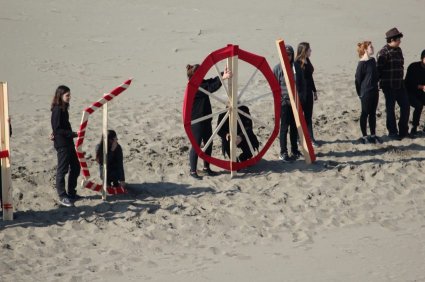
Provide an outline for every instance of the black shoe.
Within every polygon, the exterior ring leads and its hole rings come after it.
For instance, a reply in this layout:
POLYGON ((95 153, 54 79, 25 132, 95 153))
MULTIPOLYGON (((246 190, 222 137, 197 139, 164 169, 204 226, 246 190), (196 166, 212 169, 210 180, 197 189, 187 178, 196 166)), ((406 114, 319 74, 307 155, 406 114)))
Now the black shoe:
POLYGON ((66 207, 73 207, 74 205, 70 200, 68 197, 64 197, 59 200, 59 204, 66 207))
POLYGON ((400 141, 401 140, 399 135, 396 133, 392 133, 388 135, 389 138, 393 140, 396 140, 400 141))
POLYGON ((362 144, 367 144, 368 143, 368 139, 367 136, 362 136, 364 137, 359 138, 359 142, 362 144))
POLYGON ((296 150, 292 151, 292 156, 295 160, 298 159, 302 156, 302 154, 299 150, 296 150))
POLYGON ((284 162, 289 162, 294 161, 294 158, 291 157, 287 154, 289 153, 282 153, 284 154, 280 154, 279 159, 283 161, 284 162))
POLYGON ((84 198, 84 197, 81 196, 77 194, 69 194, 68 197, 72 202, 75 202, 84 198))
POLYGON ((198 180, 202 180, 202 177, 198 175, 196 171, 194 172, 191 171, 190 174, 191 177, 198 180))
POLYGON ((375 136, 368 136, 367 139, 368 143, 375 144, 376 144, 377 141, 375 136))
POLYGON ((217 172, 213 171, 209 168, 203 168, 203 173, 209 176, 217 176, 218 174, 217 172))

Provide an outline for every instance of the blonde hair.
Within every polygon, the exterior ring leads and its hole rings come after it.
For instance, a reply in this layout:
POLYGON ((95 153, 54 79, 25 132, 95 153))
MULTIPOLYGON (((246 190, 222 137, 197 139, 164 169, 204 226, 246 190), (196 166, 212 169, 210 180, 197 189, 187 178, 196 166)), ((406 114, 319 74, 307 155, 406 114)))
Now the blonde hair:
POLYGON ((357 50, 359 58, 362 58, 365 53, 366 53, 367 49, 372 43, 371 41, 362 41, 357 44, 357 50))

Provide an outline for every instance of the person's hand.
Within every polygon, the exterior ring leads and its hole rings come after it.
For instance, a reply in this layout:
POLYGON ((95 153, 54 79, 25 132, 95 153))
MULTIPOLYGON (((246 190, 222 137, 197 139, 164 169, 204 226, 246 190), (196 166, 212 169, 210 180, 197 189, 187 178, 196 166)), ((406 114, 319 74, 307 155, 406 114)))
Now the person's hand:
POLYGON ((423 90, 421 91, 425 92, 425 85, 418 85, 418 89, 423 90))
POLYGON ((49 137, 49 139, 50 141, 54 141, 55 138, 53 132, 52 132, 49 137))
POLYGON ((228 79, 232 77, 232 72, 227 68, 229 67, 225 67, 224 72, 222 77, 224 80, 228 79))
POLYGON ((236 145, 239 145, 242 141, 242 137, 238 135, 236 138, 236 143, 235 141, 236 145))
POLYGON ((318 98, 317 92, 314 92, 313 95, 314 95, 314 99, 315 101, 319 99, 318 98))
POLYGON ((229 141, 230 139, 230 134, 228 132, 226 135, 226 140, 229 141))

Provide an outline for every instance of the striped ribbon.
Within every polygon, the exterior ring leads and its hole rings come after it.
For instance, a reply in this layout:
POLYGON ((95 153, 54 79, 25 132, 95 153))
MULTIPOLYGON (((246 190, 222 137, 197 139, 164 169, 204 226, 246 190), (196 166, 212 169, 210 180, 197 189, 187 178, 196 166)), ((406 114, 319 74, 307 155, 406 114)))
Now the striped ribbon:
MULTIPOLYGON (((84 141, 86 130, 88 124, 89 116, 94 112, 105 104, 113 99, 119 95, 129 87, 133 79, 129 79, 108 93, 104 94, 102 98, 95 102, 90 106, 86 108, 83 112, 82 118, 79 129, 75 147, 78 159, 81 167, 81 171, 85 181, 83 181, 83 186, 94 191, 99 191, 102 189, 102 185, 89 181, 90 174, 85 156, 85 152, 81 149, 84 141), (100 186, 100 188, 97 187, 100 186)), ((113 194, 120 194, 125 193, 110 193, 108 190, 108 193, 113 194)), ((122 190, 126 190, 125 189, 121 187, 122 190)))

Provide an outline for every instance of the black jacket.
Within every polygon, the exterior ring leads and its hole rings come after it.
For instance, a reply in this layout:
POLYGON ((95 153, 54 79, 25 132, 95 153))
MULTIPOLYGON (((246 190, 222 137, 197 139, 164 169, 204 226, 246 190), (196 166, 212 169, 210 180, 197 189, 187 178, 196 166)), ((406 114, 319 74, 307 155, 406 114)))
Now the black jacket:
MULTIPOLYGON (((296 61, 292 65, 293 71, 295 71, 294 77, 295 81, 296 88, 299 98, 303 100, 305 99, 306 85, 303 72, 300 66, 296 61)), ((281 64, 279 63, 273 68, 273 72, 275 76, 278 81, 281 88, 281 104, 290 104, 290 100, 288 92, 286 85, 284 74, 282 70, 281 64)))
POLYGON ((359 61, 356 71, 355 76, 355 84, 357 93, 360 98, 365 97, 370 97, 370 95, 377 95, 379 91, 378 88, 378 75, 375 58, 371 58, 366 61, 359 61))
MULTIPOLYGON (((125 181, 125 177, 123 161, 123 154, 122 147, 118 144, 115 150, 113 151, 109 148, 107 155, 108 158, 107 163, 108 179, 116 180, 121 181, 125 181)), ((97 160, 100 166, 102 167, 103 163, 103 152, 98 152, 99 149, 100 151, 100 147, 98 144, 96 147, 96 155, 99 155, 99 158, 97 160)))
POLYGON ((69 121, 69 114, 67 109, 63 110, 60 106, 57 105, 52 109, 51 122, 54 138, 54 147, 57 148, 74 146, 73 138, 77 136, 72 130, 71 125, 69 121))
POLYGON ((416 96, 416 97, 420 95, 425 95, 425 92, 417 88, 419 84, 420 85, 425 85, 425 66, 420 62, 415 62, 411 64, 410 64, 407 70, 406 76, 405 79, 405 84, 409 95, 416 96))
MULTIPOLYGON (((192 120, 211 114, 212 112, 210 100, 208 95, 199 90, 195 95, 194 102, 192 110, 192 120)), ((222 85, 219 77, 217 77, 204 80, 201 84, 200 87, 211 93, 217 91, 222 85)), ((211 122, 212 118, 205 121, 211 122)))

